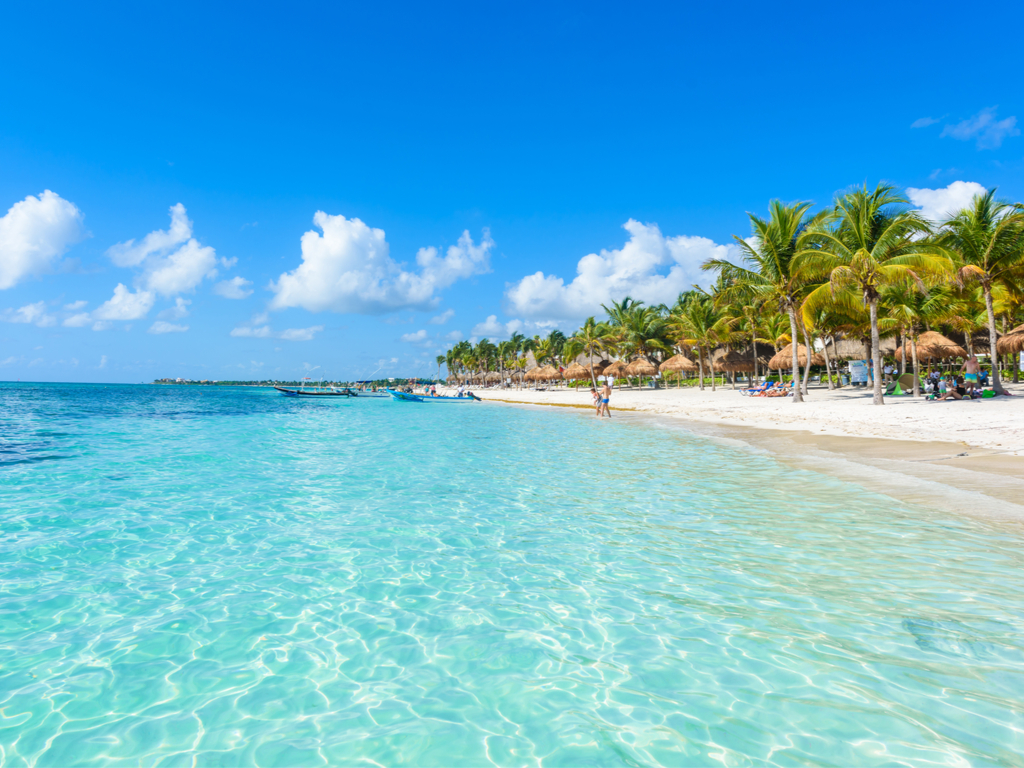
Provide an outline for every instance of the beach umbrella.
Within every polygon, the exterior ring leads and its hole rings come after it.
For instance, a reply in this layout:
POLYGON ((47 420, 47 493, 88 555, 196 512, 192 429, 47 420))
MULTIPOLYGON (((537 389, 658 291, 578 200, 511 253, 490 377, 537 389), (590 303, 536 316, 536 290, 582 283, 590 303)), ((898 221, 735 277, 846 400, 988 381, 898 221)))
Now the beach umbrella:
MULTIPOLYGON (((781 351, 770 359, 768 363, 768 368, 775 370, 787 370, 792 368, 792 344, 787 344, 781 351)), ((803 367, 807 365, 807 346, 798 344, 797 351, 798 364, 803 367)), ((815 352, 811 356, 811 365, 816 366, 825 366, 825 359, 819 354, 815 352)))
POLYGON ((590 369, 578 363, 574 363, 568 367, 564 373, 565 378, 569 380, 579 380, 590 379, 590 369))
POLYGON ((628 364, 625 368, 625 372, 627 376, 655 376, 658 372, 658 368, 645 358, 641 357, 628 364))
POLYGON ((997 351, 999 355, 1010 354, 1014 354, 1024 350, 1024 323, 1005 334, 997 342, 997 351))
POLYGON ((523 380, 530 382, 538 381, 540 378, 540 372, 543 370, 539 367, 535 367, 526 372, 523 380))
POLYGON ((602 375, 615 377, 616 378, 620 378, 624 376, 626 372, 626 364, 621 361, 616 361, 608 366, 602 371, 602 375))
POLYGON ((494 372, 489 372, 484 376, 484 380, 489 383, 496 383, 502 380, 501 374, 494 372))
MULTIPOLYGON (((933 331, 927 331, 919 336, 916 343, 918 361, 928 361, 959 357, 965 359, 968 355, 965 349, 943 335, 933 331)), ((896 351, 896 359, 901 361, 904 352, 909 359, 913 356, 908 342, 904 347, 896 351)))
MULTIPOLYGON (((716 352, 713 364, 714 371, 719 372, 753 372, 755 369, 755 361, 753 355, 748 353, 743 353, 733 350, 716 352)), ((760 359, 762 366, 765 362, 760 359)))
POLYGON ((556 368, 550 365, 547 365, 540 369, 539 376, 545 380, 557 380, 563 378, 562 373, 556 368))
POLYGON ((697 364, 683 354, 678 354, 659 364, 659 370, 664 373, 671 372, 694 372, 698 370, 697 364))

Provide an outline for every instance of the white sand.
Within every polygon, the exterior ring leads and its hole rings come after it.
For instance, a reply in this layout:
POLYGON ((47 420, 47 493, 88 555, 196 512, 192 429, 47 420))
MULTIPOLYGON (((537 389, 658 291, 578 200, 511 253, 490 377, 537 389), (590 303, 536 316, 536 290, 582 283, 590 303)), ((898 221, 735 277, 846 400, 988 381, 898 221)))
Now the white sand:
MULTIPOLYGON (((829 435, 869 437, 902 440, 956 442, 1007 453, 1024 454, 1024 384, 1009 384, 1006 388, 1016 396, 968 401, 930 401, 909 396, 887 398, 884 406, 872 405, 872 392, 850 387, 830 391, 825 387, 812 386, 803 403, 794 403, 791 398, 766 398, 744 397, 738 392, 724 387, 713 393, 708 386, 702 393, 698 388, 646 390, 628 389, 616 390, 610 401, 613 417, 616 408, 663 414, 688 420, 765 429, 800 430, 829 435)), ((473 389, 474 393, 484 399, 544 405, 590 405, 589 387, 577 391, 562 389, 550 391, 473 389)))

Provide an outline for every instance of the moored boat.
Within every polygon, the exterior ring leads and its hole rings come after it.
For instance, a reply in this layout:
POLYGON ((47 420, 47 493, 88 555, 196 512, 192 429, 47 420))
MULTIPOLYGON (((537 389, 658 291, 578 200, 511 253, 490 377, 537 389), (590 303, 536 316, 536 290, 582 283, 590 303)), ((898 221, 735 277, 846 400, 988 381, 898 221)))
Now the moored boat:
POLYGON ((479 401, 481 400, 471 393, 467 393, 462 397, 432 396, 412 394, 389 389, 385 391, 396 401, 408 402, 443 403, 461 403, 479 401))

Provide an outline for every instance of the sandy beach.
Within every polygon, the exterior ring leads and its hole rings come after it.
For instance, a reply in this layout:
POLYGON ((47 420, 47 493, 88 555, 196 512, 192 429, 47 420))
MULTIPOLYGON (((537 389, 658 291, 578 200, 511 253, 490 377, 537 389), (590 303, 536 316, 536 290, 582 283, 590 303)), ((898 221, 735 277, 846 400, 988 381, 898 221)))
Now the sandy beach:
MULTIPOLYGON (((873 406, 870 390, 848 387, 831 391, 824 387, 812 387, 802 403, 794 403, 791 398, 764 398, 746 397, 728 388, 698 390, 694 387, 678 389, 617 389, 611 399, 611 410, 643 412, 718 425, 776 430, 796 430, 831 436, 873 438, 903 441, 955 443, 1010 455, 1024 454, 1024 384, 1010 384, 1006 387, 1015 396, 969 401, 932 401, 908 396, 887 398, 884 406, 873 406)), ((590 407, 591 398, 589 388, 577 390, 473 390, 482 399, 536 405, 590 407)))

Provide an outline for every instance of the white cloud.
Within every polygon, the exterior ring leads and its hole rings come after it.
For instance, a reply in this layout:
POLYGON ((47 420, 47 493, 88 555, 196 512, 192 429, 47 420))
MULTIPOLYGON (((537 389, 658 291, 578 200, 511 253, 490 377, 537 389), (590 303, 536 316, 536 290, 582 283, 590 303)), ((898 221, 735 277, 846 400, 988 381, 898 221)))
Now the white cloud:
POLYGON ((923 117, 914 121, 910 126, 913 129, 928 127, 941 121, 941 118, 923 117))
POLYGON ((178 320, 188 316, 189 312, 188 307, 192 302, 177 296, 174 306, 161 311, 157 317, 160 320, 178 320))
POLYGON ((149 233, 138 245, 134 239, 113 246, 106 251, 114 264, 123 267, 130 267, 139 265, 151 255, 166 254, 176 246, 188 241, 192 234, 192 222, 188 220, 185 207, 179 203, 170 208, 171 224, 168 230, 159 230, 149 233))
POLYGON ((213 289, 215 293, 225 298, 232 299, 244 299, 254 292, 247 288, 253 283, 239 276, 237 276, 229 280, 222 281, 216 284, 213 289))
POLYGON ((456 342, 463 340, 463 333, 457 329, 446 334, 444 338, 448 341, 456 342))
POLYGON ((140 291, 133 293, 123 284, 119 283, 115 288, 113 297, 98 308, 92 314, 93 319, 101 321, 135 320, 143 318, 152 307, 156 297, 152 292, 140 291))
POLYGON ((0 362, 0 366, 12 365, 18 362, 22 358, 17 358, 13 356, 9 356, 0 362))
POLYGON ((75 205, 46 189, 39 197, 29 195, 25 199, 14 204, 0 220, 0 289, 10 288, 26 277, 39 274, 52 268, 57 258, 63 254, 71 244, 79 241, 85 235, 82 227, 83 215, 75 205))
MULTIPOLYGON (((142 267, 143 272, 136 281, 137 285, 148 291, 168 296, 194 290, 205 278, 216 278, 218 260, 212 247, 202 245, 192 237, 193 225, 187 217, 185 207, 179 203, 170 208, 171 224, 168 230, 158 230, 150 233, 137 244, 134 239, 112 246, 107 252, 114 264, 123 267, 142 267)), ((235 260, 220 259, 220 263, 225 267, 230 267, 235 260)))
POLYGON ((273 338, 291 341, 308 341, 313 339, 315 334, 323 330, 323 326, 315 326, 307 328, 288 329, 278 332, 273 331, 268 325, 256 326, 247 325, 234 328, 230 333, 231 337, 254 338, 273 338))
POLYGON ((180 325, 160 320, 158 320, 149 328, 148 332, 152 334, 162 334, 180 332, 184 332, 189 330, 189 326, 185 325, 180 325))
POLYGON ((539 272, 525 277, 506 290, 506 299, 510 313, 533 319, 579 320, 601 312, 601 306, 628 296, 652 304, 673 302, 679 294, 696 283, 707 285, 711 277, 699 269, 707 258, 727 258, 734 247, 716 244, 708 238, 693 236, 664 237, 656 224, 644 224, 631 219, 622 226, 630 233, 630 238, 622 248, 585 256, 577 263, 577 276, 568 284, 560 277, 539 272))
POLYGON ((455 315, 455 311, 449 308, 449 309, 439 315, 433 317, 428 321, 430 324, 443 325, 455 315))
POLYGON ((84 308, 88 302, 84 300, 80 300, 67 304, 65 304, 63 308, 69 311, 77 311, 84 308))
POLYGON ((475 245, 467 230, 442 257, 436 248, 421 248, 416 255, 417 271, 408 271, 391 259, 384 231, 370 227, 357 218, 348 219, 341 215, 333 216, 318 210, 313 221, 323 232, 307 231, 301 238, 302 263, 294 270, 284 273, 270 287, 275 294, 270 304, 271 310, 297 306, 316 312, 327 310, 342 313, 377 314, 404 308, 428 309, 438 302, 436 293, 461 279, 489 271, 489 253, 494 244, 486 230, 480 245, 475 245))
POLYGON ((409 333, 403 334, 400 338, 401 342, 412 343, 422 343, 428 339, 428 335, 426 330, 422 329, 413 333, 409 333))
POLYGON ((989 107, 982 110, 975 115, 954 125, 946 125, 939 137, 951 137, 958 140, 965 141, 976 139, 976 145, 978 149, 995 149, 1001 146, 1003 139, 1020 135, 1020 131, 1016 126, 1016 117, 1012 116, 1000 120, 996 119, 997 107, 989 107))
POLYGON ((67 318, 63 321, 62 325, 66 327, 83 327, 88 325, 93 322, 90 313, 78 313, 67 318))
POLYGON ((40 327, 50 327, 56 325, 57 321, 55 317, 46 313, 46 304, 42 301, 23 306, 17 309, 7 309, 0 315, 0 319, 6 322, 24 324, 34 324, 40 327))
POLYGON ((978 194, 984 194, 987 190, 981 184, 974 182, 955 181, 944 188, 937 189, 917 188, 908 188, 907 193, 909 198, 914 205, 919 208, 924 217, 934 223, 940 223, 971 203, 972 198, 978 194))
POLYGON ((106 367, 108 360, 107 356, 102 354, 100 362, 98 366, 101 369, 106 367))
POLYGON ((503 337, 508 335, 506 325, 498 320, 496 315, 490 315, 486 320, 474 326, 471 331, 471 335, 481 337, 503 337))

